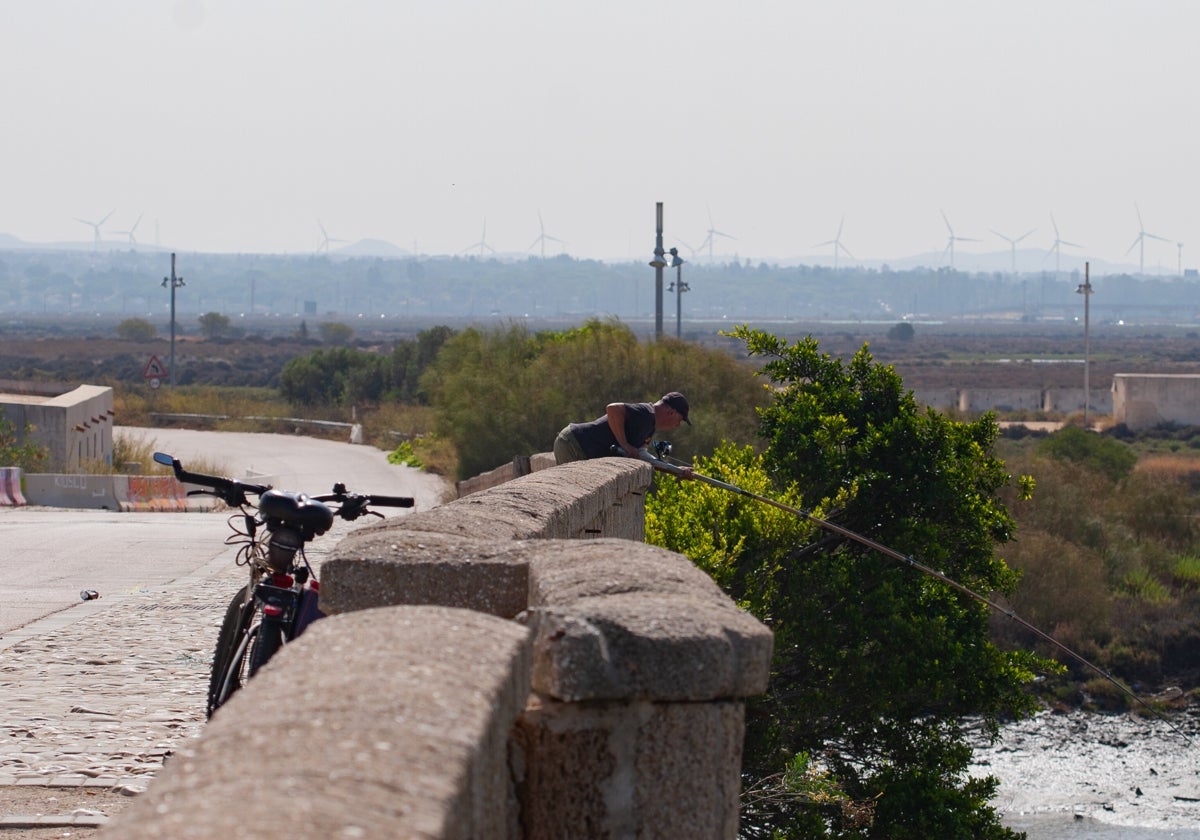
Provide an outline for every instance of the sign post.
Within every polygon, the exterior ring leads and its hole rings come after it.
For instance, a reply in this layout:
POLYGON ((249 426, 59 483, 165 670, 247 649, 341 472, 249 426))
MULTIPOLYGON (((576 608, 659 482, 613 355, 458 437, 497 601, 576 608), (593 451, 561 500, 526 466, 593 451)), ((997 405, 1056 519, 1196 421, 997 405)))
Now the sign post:
POLYGON ((151 388, 157 390, 160 386, 162 382, 168 375, 167 369, 158 358, 155 354, 151 356, 142 373, 143 379, 146 379, 151 388))

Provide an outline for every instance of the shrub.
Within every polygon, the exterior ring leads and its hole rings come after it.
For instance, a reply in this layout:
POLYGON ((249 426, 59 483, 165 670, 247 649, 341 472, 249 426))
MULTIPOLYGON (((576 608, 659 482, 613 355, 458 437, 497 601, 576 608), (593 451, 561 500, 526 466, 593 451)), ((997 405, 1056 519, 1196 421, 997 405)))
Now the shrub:
POLYGON ((1076 463, 1103 474, 1113 481, 1119 481, 1128 475, 1137 461, 1137 455, 1126 445, 1118 441, 1077 427, 1068 426, 1039 443, 1038 453, 1060 460, 1076 463))
POLYGON ((120 322, 116 328, 116 336, 123 340, 138 342, 148 342, 157 337, 157 329, 153 324, 142 318, 130 318, 120 322))

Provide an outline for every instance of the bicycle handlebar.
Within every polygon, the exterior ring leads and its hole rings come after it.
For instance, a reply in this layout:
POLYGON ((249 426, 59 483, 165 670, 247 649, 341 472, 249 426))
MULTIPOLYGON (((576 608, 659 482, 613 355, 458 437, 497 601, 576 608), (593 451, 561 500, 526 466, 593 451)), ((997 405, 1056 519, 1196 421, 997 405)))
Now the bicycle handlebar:
MULTIPOLYGON (((260 485, 229 478, 187 471, 175 457, 165 453, 155 452, 152 459, 157 463, 171 467, 178 481, 210 488, 208 492, 232 506, 241 506, 248 503, 246 493, 261 496, 272 488, 268 485, 260 485)), ((337 483, 330 494, 316 495, 309 497, 316 501, 340 503, 340 509, 336 512, 342 519, 353 520, 368 512, 368 506, 411 508, 415 503, 413 497, 348 493, 344 484, 337 483)))

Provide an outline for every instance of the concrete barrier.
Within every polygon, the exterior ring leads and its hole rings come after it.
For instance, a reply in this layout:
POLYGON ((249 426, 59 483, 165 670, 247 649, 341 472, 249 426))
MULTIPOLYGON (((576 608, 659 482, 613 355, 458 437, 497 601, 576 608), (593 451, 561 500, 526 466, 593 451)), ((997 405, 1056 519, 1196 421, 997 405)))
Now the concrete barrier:
POLYGON ((114 490, 121 510, 127 512, 184 512, 187 508, 184 485, 172 476, 157 476, 125 475, 114 477, 114 490))
POLYGON ((23 471, 18 467, 0 467, 0 506, 25 506, 26 502, 22 490, 22 481, 23 471))
POLYGON ((211 509, 213 502, 189 502, 186 496, 187 487, 171 476, 156 476, 89 474, 28 474, 24 476, 25 490, 24 497, 29 505, 136 512, 150 511, 180 512, 190 509, 211 509))
POLYGON ((687 558, 644 544, 644 495, 654 475, 648 464, 630 459, 599 459, 532 473, 437 508, 358 529, 340 542, 322 568, 322 605, 333 614, 284 651, 216 716, 197 743, 172 759, 142 797, 105 828, 105 838, 331 837, 389 838, 736 837, 745 698, 765 690, 772 650, 771 632, 737 607, 687 558))
POLYGON ((120 510, 120 502, 114 486, 114 475, 66 474, 29 474, 25 476, 26 499, 32 505, 87 509, 120 510))

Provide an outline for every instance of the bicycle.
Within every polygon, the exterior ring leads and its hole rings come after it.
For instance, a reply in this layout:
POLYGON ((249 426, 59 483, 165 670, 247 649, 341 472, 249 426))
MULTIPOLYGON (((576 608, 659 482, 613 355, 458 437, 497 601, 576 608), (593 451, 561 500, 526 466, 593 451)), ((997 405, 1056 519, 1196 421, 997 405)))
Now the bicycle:
POLYGON ((224 616, 213 657, 206 711, 208 718, 251 678, 283 645, 299 637, 310 624, 324 615, 319 608, 319 584, 305 553, 305 544, 329 531, 337 517, 350 522, 367 515, 385 518, 370 507, 414 507, 413 497, 350 493, 342 483, 336 483, 329 494, 309 495, 223 477, 186 471, 179 460, 166 453, 154 452, 153 461, 171 468, 177 480, 206 489, 189 490, 186 495, 212 495, 238 511, 227 519, 233 533, 224 543, 239 546, 235 562, 248 567, 250 581, 232 598, 224 616))

